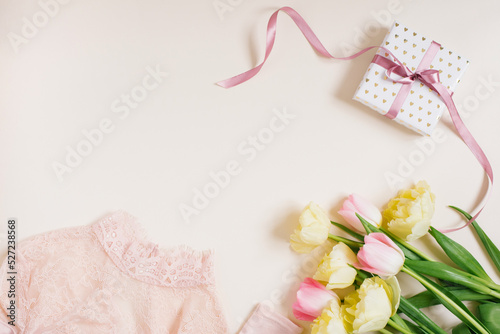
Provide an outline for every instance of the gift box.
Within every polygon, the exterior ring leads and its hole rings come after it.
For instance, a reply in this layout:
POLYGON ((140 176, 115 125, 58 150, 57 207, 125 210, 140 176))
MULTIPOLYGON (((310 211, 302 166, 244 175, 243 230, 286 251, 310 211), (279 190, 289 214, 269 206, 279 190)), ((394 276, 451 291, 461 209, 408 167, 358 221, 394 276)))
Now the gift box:
POLYGON ((405 66, 413 74, 421 71, 430 70, 439 71, 439 80, 452 94, 468 66, 469 61, 460 55, 421 35, 398 22, 395 22, 377 52, 373 61, 368 68, 353 98, 359 101, 380 113, 417 132, 424 135, 430 135, 441 117, 446 107, 438 93, 425 84, 422 79, 414 76, 411 83, 395 82, 405 77, 401 70, 392 72, 386 62, 390 64, 399 63, 405 66))

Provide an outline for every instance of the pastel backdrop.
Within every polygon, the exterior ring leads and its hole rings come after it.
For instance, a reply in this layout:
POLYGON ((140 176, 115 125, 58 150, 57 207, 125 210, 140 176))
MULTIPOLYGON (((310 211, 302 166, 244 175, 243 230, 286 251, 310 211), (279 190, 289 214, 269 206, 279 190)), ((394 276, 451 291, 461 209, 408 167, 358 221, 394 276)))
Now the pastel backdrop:
MULTIPOLYGON (((332 219, 341 220, 336 212, 350 192, 360 193, 382 209, 398 190, 425 178, 437 196, 434 226, 451 227, 462 223, 460 217, 445 206, 452 204, 472 212, 485 190, 487 180, 479 164, 454 132, 446 112, 429 140, 351 99, 374 53, 346 62, 323 59, 313 51, 288 16, 280 14, 275 49, 258 76, 244 84, 226 91, 213 83, 251 68, 263 60, 266 22, 273 11, 284 5, 295 8, 306 19, 331 53, 342 57, 365 47, 380 44, 394 19, 443 44, 471 61, 453 97, 465 122, 490 159, 496 174, 500 175, 499 131, 500 71, 498 39, 500 4, 489 1, 412 1, 408 0, 338 1, 247 1, 243 0, 143 1, 35 1, 13 2, 1 0, 0 5, 0 150, 3 159, 0 168, 0 223, 3 255, 8 217, 18 218, 18 240, 54 229, 91 223, 113 210, 124 209, 138 217, 151 236, 163 246, 185 243, 200 249, 216 249, 217 282, 234 333, 260 300, 290 317, 295 291, 302 279, 313 274, 320 257, 300 256, 290 250, 288 239, 304 206, 312 199, 328 210, 332 219)), ((496 188, 479 221, 491 236, 498 227, 500 194, 496 188)), ((492 274, 492 268, 467 229, 451 235, 465 243, 492 274)), ((440 320, 446 329, 457 322, 446 315, 440 320)), ((417 244, 435 250, 426 237, 417 244)), ((448 312, 432 309, 435 318, 448 312)))

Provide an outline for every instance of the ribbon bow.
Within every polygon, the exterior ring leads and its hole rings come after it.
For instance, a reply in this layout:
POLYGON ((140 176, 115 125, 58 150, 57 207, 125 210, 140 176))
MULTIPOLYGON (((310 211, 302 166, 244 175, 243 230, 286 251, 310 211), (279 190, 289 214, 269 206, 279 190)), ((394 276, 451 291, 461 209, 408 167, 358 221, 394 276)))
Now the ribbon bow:
MULTIPOLYGON (((392 81, 403 84, 408 84, 413 83, 416 79, 422 82, 428 86, 432 87, 432 85, 440 82, 439 74, 439 70, 429 69, 412 72, 405 65, 404 67, 406 72, 406 76, 401 79, 397 80, 392 80, 392 81)), ((390 75, 392 74, 396 67, 393 67, 386 71, 387 77, 392 79, 390 75)))

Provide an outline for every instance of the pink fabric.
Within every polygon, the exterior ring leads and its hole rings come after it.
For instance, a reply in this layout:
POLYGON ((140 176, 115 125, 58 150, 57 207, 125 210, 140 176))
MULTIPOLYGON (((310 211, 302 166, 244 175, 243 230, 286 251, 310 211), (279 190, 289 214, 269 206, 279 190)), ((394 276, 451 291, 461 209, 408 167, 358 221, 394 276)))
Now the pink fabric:
POLYGON ((15 333, 11 326, 2 322, 0 322, 0 334, 13 334, 15 333))
MULTIPOLYGON (((117 212, 91 225, 64 229, 36 236, 19 244, 17 250, 17 319, 15 328, 7 325, 6 305, 9 301, 5 292, 0 295, 0 333, 94 333, 118 334, 135 333, 151 333, 166 334, 181 333, 200 334, 228 333, 228 328, 217 296, 214 280, 213 256, 210 251, 199 252, 184 246, 164 250, 148 240, 141 228, 132 216, 123 212, 117 212)), ((2 291, 6 292, 6 260, 0 271, 2 291)))
POLYGON ((266 310, 264 304, 259 304, 252 314, 245 325, 242 329, 239 334, 301 334, 303 329, 285 317, 269 309, 266 310))

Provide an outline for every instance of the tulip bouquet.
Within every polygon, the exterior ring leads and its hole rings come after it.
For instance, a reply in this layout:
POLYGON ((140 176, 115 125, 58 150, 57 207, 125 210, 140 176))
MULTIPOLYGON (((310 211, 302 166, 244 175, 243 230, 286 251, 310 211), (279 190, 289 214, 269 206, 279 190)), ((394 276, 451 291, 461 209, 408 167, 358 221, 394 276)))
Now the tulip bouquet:
MULTIPOLYGON (((293 306, 294 314, 297 319, 311 322, 312 334, 328 334, 361 333, 376 331, 383 333, 401 332, 407 334, 447 334, 420 309, 440 303, 463 323, 453 329, 452 334, 471 333, 500 334, 500 285, 494 282, 475 258, 461 245, 431 226, 435 197, 425 181, 420 181, 415 187, 400 192, 382 213, 367 200, 358 195, 350 195, 338 213, 347 221, 346 225, 330 221, 325 213, 317 204, 311 203, 305 208, 299 219, 299 225, 290 238, 291 248, 300 253, 307 253, 331 239, 337 242, 321 261, 314 276, 303 281, 297 293, 297 300, 293 306), (409 243, 423 236, 429 233, 454 265, 452 266, 436 261, 409 243), (396 276, 400 271, 408 274, 426 288, 423 292, 409 298, 403 296, 396 276), (332 224, 353 238, 347 238, 329 233, 332 224), (475 301, 476 308, 473 312, 464 305, 463 301, 475 301), (338 294, 340 288, 352 290, 341 300, 338 294)), ((474 220, 472 225, 496 268, 500 273, 500 251, 474 220)), ((462 210, 452 207, 470 221, 472 216, 462 210)))

